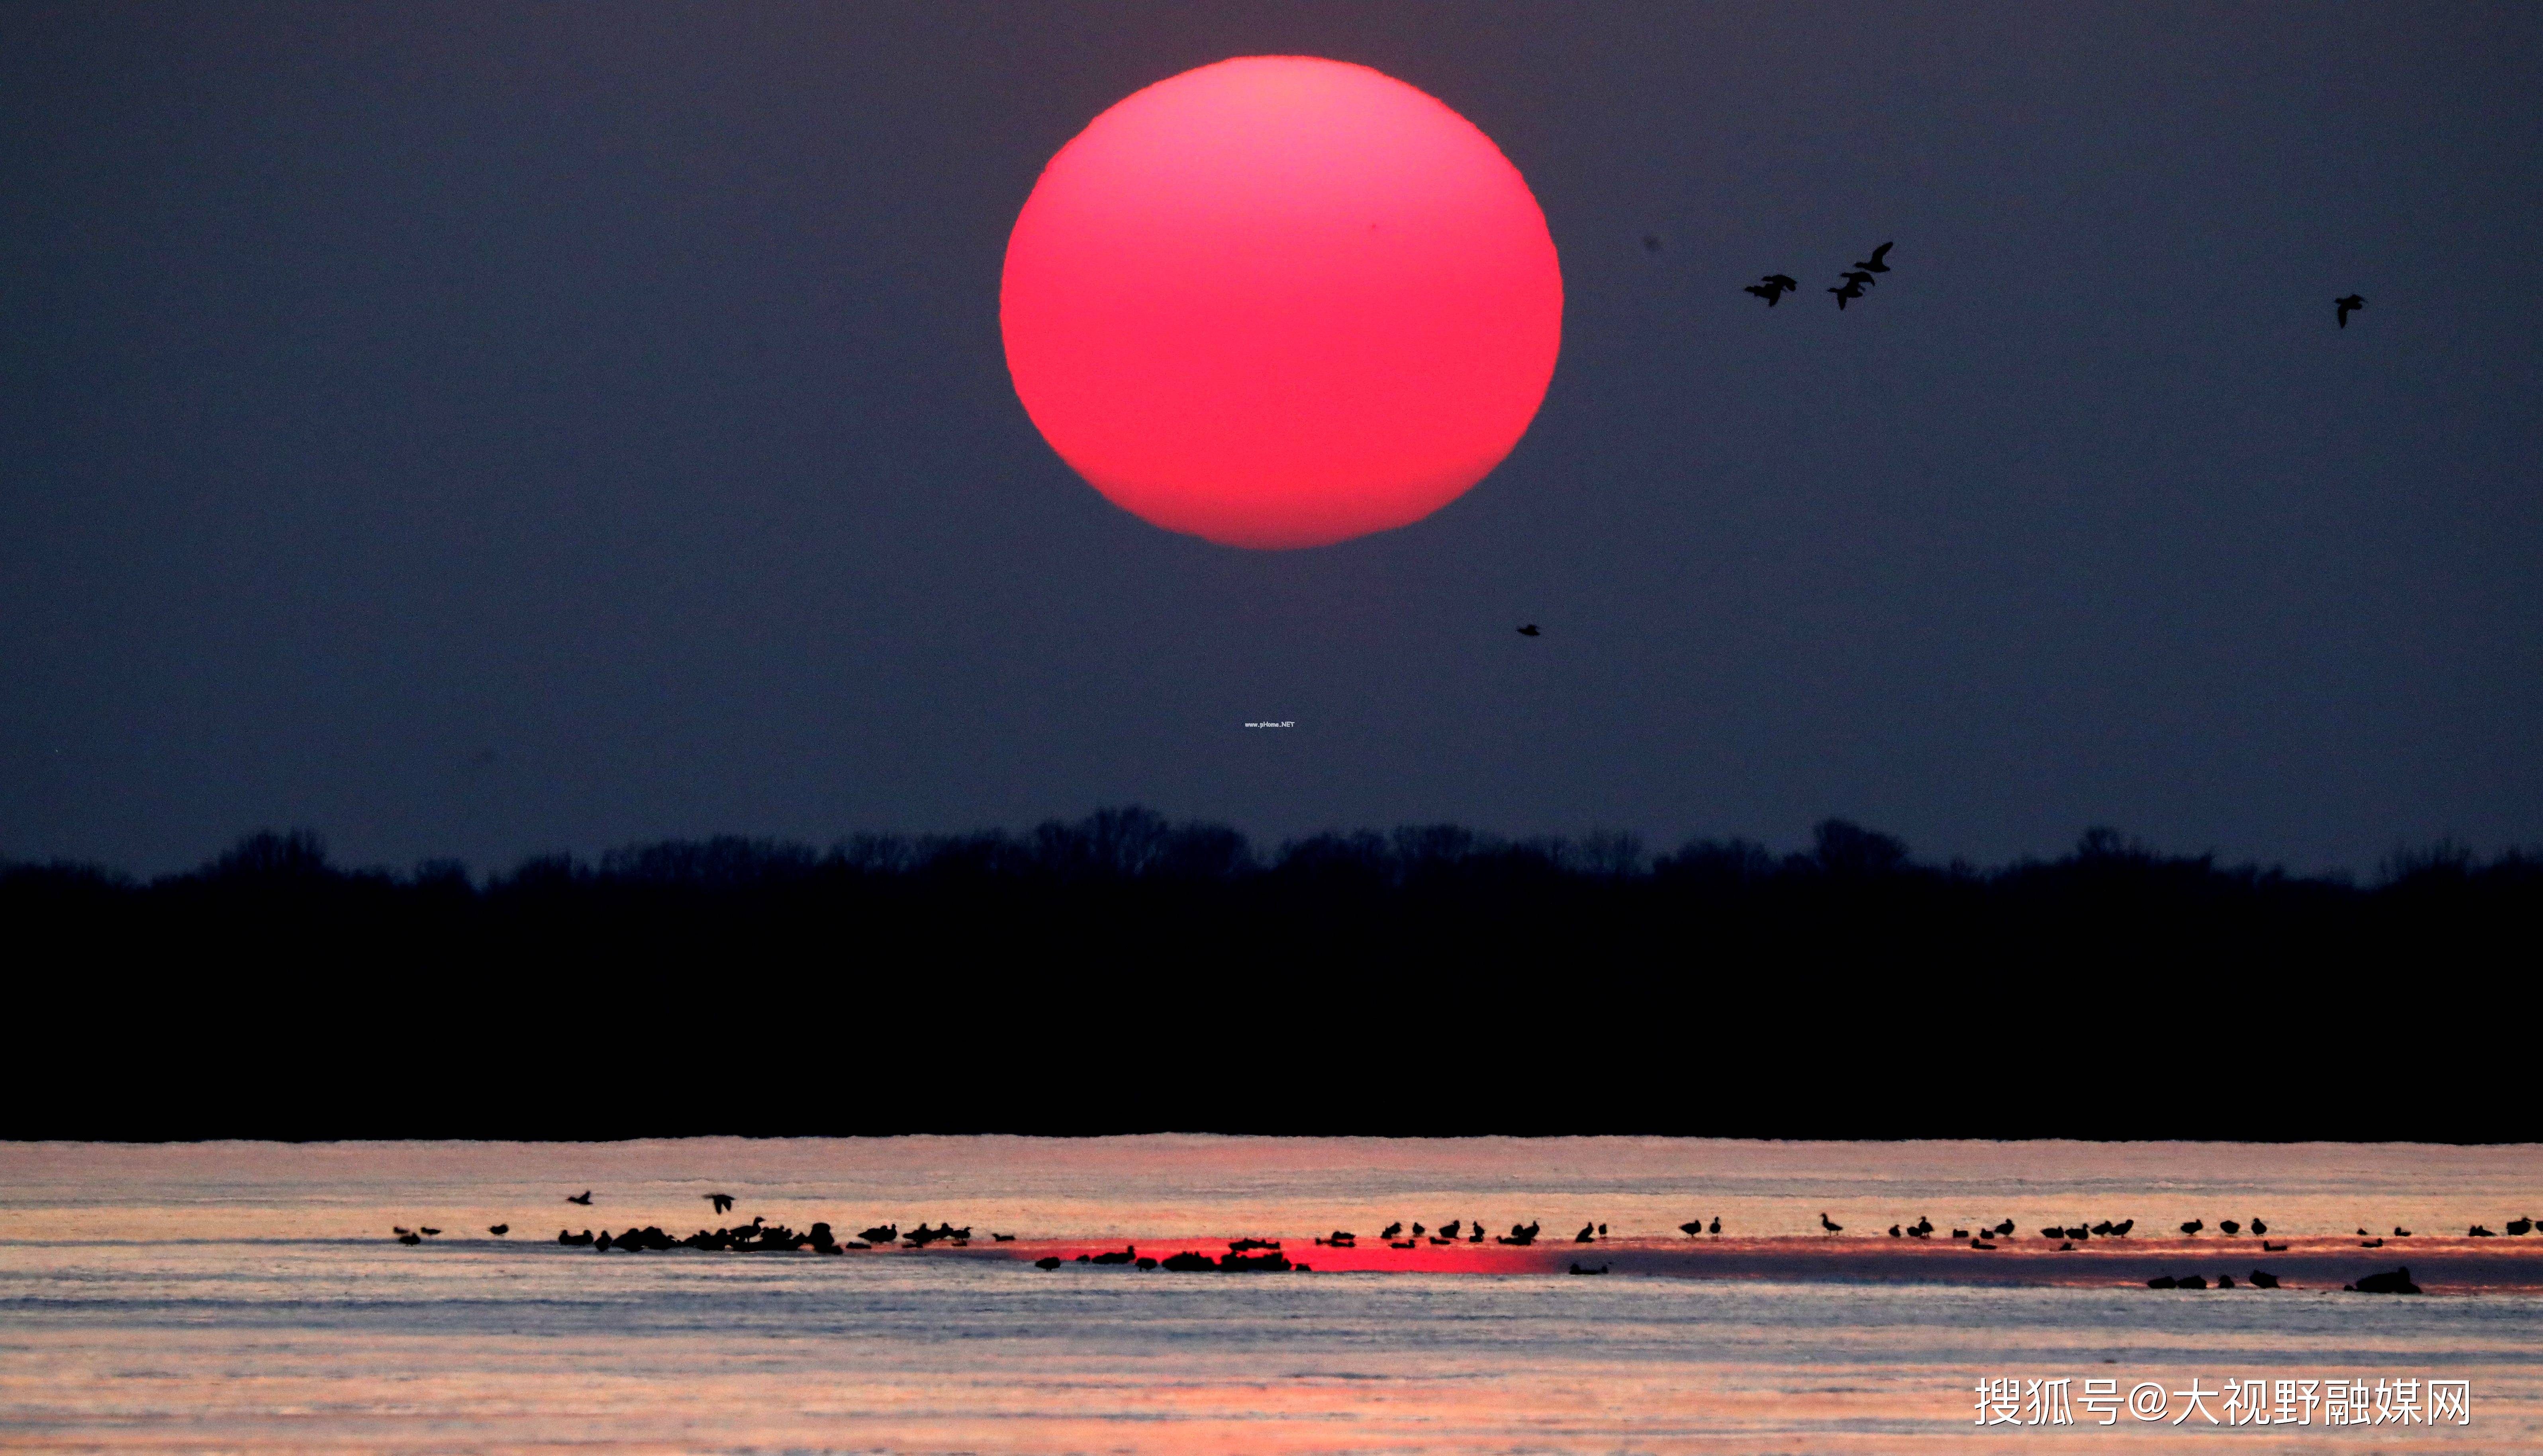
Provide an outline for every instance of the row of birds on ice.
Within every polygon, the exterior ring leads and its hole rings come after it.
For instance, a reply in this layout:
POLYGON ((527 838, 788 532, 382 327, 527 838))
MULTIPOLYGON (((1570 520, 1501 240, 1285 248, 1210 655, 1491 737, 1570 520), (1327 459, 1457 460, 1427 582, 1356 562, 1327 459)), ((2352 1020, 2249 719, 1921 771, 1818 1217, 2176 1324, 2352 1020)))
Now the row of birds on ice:
MULTIPOLYGON (((1520 1248, 1534 1244, 1541 1233, 1541 1221, 1512 1225, 1508 1235, 1490 1236, 1483 1221, 1458 1219, 1432 1230, 1420 1222, 1395 1221, 1383 1227, 1378 1237, 1396 1249, 1418 1248, 1426 1238, 1431 1246, 1492 1241, 1520 1248)), ((2126 1238, 2136 1223, 2131 1219, 2040 1228, 2040 1238, 2059 1241, 2061 1252, 2094 1238, 2126 1238)), ((1949 1237, 1976 1249, 1996 1249, 1990 1239, 2010 1239, 2018 1228, 2009 1217, 1992 1226, 1950 1229, 1949 1237)), ((2228 1237, 2249 1236, 2263 1241, 2263 1248, 2276 1253, 2287 1246, 2267 1243, 2268 1223, 2258 1216, 2245 1223, 2229 1218, 2215 1224, 2216 1231, 2228 1237)), ((932 1230, 922 1222, 905 1240, 917 1248, 933 1242, 968 1243, 970 1228, 932 1230)), ((1887 1231, 1890 1238, 1929 1239, 1939 1230, 1922 1215, 1912 1224, 1891 1224, 1887 1231)), ((861 1232, 862 1246, 888 1245, 905 1239, 895 1225, 881 1225, 861 1232)), ((1722 1235, 1722 1219, 1717 1215, 1680 1224, 1678 1230, 1689 1237, 1722 1235)), ((2503 1223, 2505 1235, 2520 1238, 2543 1226, 2543 1220, 2520 1216, 2503 1223)), ((442 1232, 438 1228, 394 1226, 393 1234, 410 1246, 442 1232)), ((2381 1247, 2385 1238, 2414 1238, 2413 1231, 2396 1225, 2389 1236, 2377 1236, 2360 1226, 2361 1247, 2381 1247)), ((1573 1242, 1591 1243, 1608 1238, 1607 1224, 1585 1221, 1573 1242)), ((717 1191, 700 1194, 718 1216, 730 1212, 736 1200, 732 1194, 717 1191)), ((1355 1248, 1357 1234, 1339 1229, 1316 1240, 1319 1246, 1355 1248)), ((1821 1233, 1832 1238, 1845 1230, 1823 1210, 1817 1215, 1821 1233)), ((2191 1219, 2178 1225, 2182 1235, 2196 1237, 2209 1228, 2203 1219, 2191 1219)), ((2469 1227, 2466 1238, 2496 1237, 2496 1232, 2477 1222, 2469 1227)), ((587 1189, 563 1201, 591 1207, 593 1190, 587 1189)), ((509 1235, 508 1222, 487 1228, 496 1238, 509 1235)), ((1014 1234, 992 1233, 994 1242, 1013 1242, 1014 1234)))
MULTIPOLYGON (((1855 261, 1850 268, 1838 274, 1838 283, 1823 290, 1834 296, 1840 312, 1851 302, 1866 296, 1866 290, 1879 282, 1879 275, 1892 271, 1886 259, 1895 243, 1891 239, 1871 250, 1869 257, 1855 261)), ((1775 307, 1786 294, 1798 292, 1802 284, 1788 273, 1776 272, 1762 275, 1756 283, 1745 285, 1742 291, 1763 300, 1769 308, 1775 307)), ((2338 327, 2345 329, 2351 314, 2365 307, 2367 301, 2355 292, 2334 299, 2338 327)), ((1645 235, 1644 242, 1647 252, 1657 253, 1663 245, 1656 235, 1645 235)))

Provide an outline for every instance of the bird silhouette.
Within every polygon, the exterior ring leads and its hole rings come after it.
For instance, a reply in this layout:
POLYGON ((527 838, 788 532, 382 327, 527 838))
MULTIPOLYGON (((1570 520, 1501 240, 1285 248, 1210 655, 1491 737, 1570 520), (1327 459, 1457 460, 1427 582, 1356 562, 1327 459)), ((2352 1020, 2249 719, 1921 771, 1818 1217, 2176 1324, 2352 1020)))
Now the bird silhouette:
POLYGON ((1516 630, 1519 635, 1533 638, 1541 635, 1539 627, 1532 623, 1520 626, 1516 630))
POLYGON ((1867 271, 1858 269, 1840 274, 1841 278, 1861 286, 1870 286, 1878 281, 1873 274, 1867 271))
POLYGON ((1842 287, 1834 287, 1824 290, 1836 295, 1838 306, 1842 312, 1850 300, 1864 296, 1862 284, 1850 280, 1842 287))
POLYGON ((1576 1237, 1576 1242, 1582 1243, 1593 1242, 1595 1233, 1594 1223, 1585 1223, 1576 1237))
POLYGON ((1717 1215, 1712 1221, 1710 1226, 1709 1233, 1717 1236, 1722 1232, 1720 1219, 1717 1215))
POLYGON ((489 1233, 497 1237, 501 1237, 508 1234, 508 1224, 498 1224, 489 1227, 489 1233))
POLYGON ((393 1226, 393 1234, 402 1238, 410 1234, 411 1230, 403 1226, 393 1226))
POLYGON ((1404 1226, 1400 1220, 1389 1224, 1381 1231, 1380 1238, 1391 1240, 1400 1236, 1404 1226))
POLYGON ((1799 282, 1788 275, 1777 273, 1762 276, 1759 283, 1746 286, 1743 291, 1762 299, 1772 308, 1784 293, 1798 290, 1799 282))
POLYGON ((1820 1225, 1827 1234, 1832 1235, 1841 1232, 1842 1226, 1830 1220, 1824 1211, 1820 1211, 1819 1220, 1820 1225))
POLYGON ((2507 1222, 2504 1226, 2506 1233, 2511 1236, 2524 1236, 2535 1226, 2530 1218, 2520 1218, 2507 1222))
POLYGON ((2345 330, 2350 314, 2366 306, 2366 300, 2361 296, 2353 293, 2335 300, 2339 327, 2345 330))
POLYGON ((721 1192, 712 1192, 700 1195, 711 1203, 713 1212, 719 1216, 730 1211, 735 1201, 732 1195, 721 1192))
POLYGON ((2265 1237, 2269 1229, 2264 1221, 2256 1217, 2250 1221, 2250 1231, 2254 1237, 2265 1237))
POLYGON ((1873 250, 1869 259, 1857 261, 1854 265, 1856 268, 1875 273, 1885 272, 1890 270, 1885 260, 1888 253, 1894 244, 1890 242, 1885 242, 1873 250))
POLYGON ((565 1200, 569 1202, 588 1206, 592 1203, 592 1191, 587 1189, 578 1195, 569 1195, 565 1200))
POLYGON ((2181 1233, 2194 1236, 2199 1232, 2204 1226, 2203 1220, 2196 1219, 2180 1224, 2181 1233))
POLYGON ((2251 1273, 2250 1282, 2255 1288, 2274 1289, 2279 1287, 2279 1281, 2274 1275, 2267 1271, 2255 1268, 2251 1273))
POLYGON ((437 1228, 419 1226, 418 1231, 421 1234, 426 1236, 437 1236, 441 1231, 437 1228))
POLYGON ((1680 1230, 1691 1237, 1700 1234, 1704 1231, 1703 1220, 1699 1219, 1679 1226, 1680 1230))
POLYGON ((420 1236, 412 1232, 404 1232, 399 1235, 398 1240, 401 1244, 411 1247, 421 1244, 422 1240, 420 1236))
POLYGON ((2239 1234, 2241 1226, 2236 1220, 2227 1219, 2220 1221, 2219 1230, 2230 1237, 2239 1234))

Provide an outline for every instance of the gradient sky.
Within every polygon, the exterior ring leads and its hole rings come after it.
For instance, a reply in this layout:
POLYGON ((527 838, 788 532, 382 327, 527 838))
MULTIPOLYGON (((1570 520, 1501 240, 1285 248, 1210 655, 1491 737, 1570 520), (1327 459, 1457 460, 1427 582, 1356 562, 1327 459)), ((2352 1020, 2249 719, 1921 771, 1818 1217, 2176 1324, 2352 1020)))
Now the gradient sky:
POLYGON ((2543 839, 2543 13, 2530 6, 1846 6, 954 5, 10 5, 0 26, 0 852, 173 869, 261 824, 315 826, 347 861, 474 860, 728 830, 825 840, 854 828, 963 829, 1133 802, 1277 835, 1445 818, 1511 832, 1742 833, 1789 845, 1827 813, 1881 825, 1934 858, 2058 851, 2096 822, 2174 848, 2365 869, 2400 839, 2543 839), (1161 532, 1109 505, 1044 447, 1013 395, 998 343, 998 278, 1007 234, 1044 159, 1113 101, 1193 65, 1273 51, 1362 61, 1435 94, 1494 137, 1543 202, 1566 269, 1565 352, 1536 424, 1502 470, 1426 523, 1328 549, 1256 555, 1161 532), (1842 317, 1818 289, 1873 243, 1895 238, 1894 273, 1842 317), (1738 287, 1778 269, 1805 289, 1771 314, 1738 287), (2372 304, 2342 333, 2329 301, 2354 289, 2372 304))

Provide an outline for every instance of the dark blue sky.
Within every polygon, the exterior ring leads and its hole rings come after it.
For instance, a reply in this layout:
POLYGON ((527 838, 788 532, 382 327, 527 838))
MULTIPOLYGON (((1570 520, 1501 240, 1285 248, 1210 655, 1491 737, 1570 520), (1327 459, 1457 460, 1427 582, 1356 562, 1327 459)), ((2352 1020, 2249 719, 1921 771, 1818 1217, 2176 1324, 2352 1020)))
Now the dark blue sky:
POLYGON ((824 840, 857 828, 966 829, 1134 801, 1258 834, 1448 818, 1498 830, 1746 834, 1789 845, 1828 813, 1888 827, 1933 858, 2053 852, 2102 822, 2169 847, 2366 870, 2395 843, 2450 834, 2496 849, 2543 831, 2543 13, 2530 5, 2317 7, 946 5, 29 6, 0 10, 0 853, 176 868, 260 824, 314 826, 349 861, 474 860, 728 830, 824 840), (1331 549, 1252 555, 1161 533, 1109 506, 1042 446, 1007 385, 996 322, 1005 235, 1045 158, 1113 100, 1192 65, 1268 51, 1363 61, 1435 94, 1493 135, 1537 192, 1562 254, 1569 297, 1563 358, 1536 426, 1499 473, 1426 523, 1331 549), (1816 289, 1888 238, 1896 271, 1842 317, 1816 289), (1769 314, 1738 286, 1775 269, 1806 290, 1769 314), (2343 333, 2330 300, 2354 289, 2372 304, 2343 333))

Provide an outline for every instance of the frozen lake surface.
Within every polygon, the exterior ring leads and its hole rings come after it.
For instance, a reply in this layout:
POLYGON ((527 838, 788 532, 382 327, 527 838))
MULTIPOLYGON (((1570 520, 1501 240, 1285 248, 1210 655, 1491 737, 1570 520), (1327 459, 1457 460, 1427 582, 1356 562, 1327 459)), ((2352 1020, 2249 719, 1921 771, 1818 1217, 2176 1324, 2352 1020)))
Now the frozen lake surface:
POLYGON ((1814 1452, 2231 1447, 2313 1451, 2543 1449, 2542 1238, 2461 1239, 2537 1210, 2538 1149, 2230 1144, 1752 1143, 1657 1139, 1398 1141, 1163 1136, 1075 1141, 937 1138, 560 1144, 0 1144, 0 1448, 66 1451, 701 1452, 1814 1452), (555 1244, 556 1230, 658 1224, 675 1234, 757 1215, 796 1227, 947 1220, 978 1231, 970 1249, 813 1255, 604 1254, 555 1244), (2215 1390, 2228 1381, 2314 1381, 2310 1424, 2212 1425, 2177 1398, 2159 1422, 2086 1410, 2086 1379, 2215 1390), (1077 1265, 1042 1272, 1016 1257, 1136 1245, 1158 1254, 1245 1235, 1279 1239, 1317 1273, 1238 1277, 1077 1265), (2472 1423, 2326 1426, 2325 1382, 2468 1381, 2472 1423), (2068 1379, 2076 1426, 1976 1425, 1976 1383, 2068 1379), (1538 1249, 1372 1249, 1381 1224, 1541 1221, 1538 1249), (2287 1289, 2175 1294, 2143 1288, 2143 1266, 2214 1273, 2261 1264, 2292 1270, 2287 1289), (2017 1221, 1997 1254, 1889 1240, 1886 1228, 1925 1215, 1943 1230, 2017 1221), (2408 1262, 2430 1297, 2344 1295, 2329 1281, 2408 1262), (2039 1226, 2134 1217, 2136 1236, 2058 1255, 2039 1226), (2287 1256, 2211 1230, 2259 1214, 2287 1256), (1308 1242, 1339 1226, 1362 1235, 1348 1258, 1308 1242), (1726 1236, 1688 1241, 1676 1224, 1720 1215, 1726 1236), (393 1224, 444 1229, 423 1248, 392 1242, 393 1224), (2354 1228, 2416 1232, 2360 1251, 2354 1228), (1601 1279, 1560 1273, 1575 1258, 1619 1270, 1601 1279), (1613 1237, 1577 1247, 1571 1232, 1597 1220, 1613 1237), (716 1220, 701 1194, 720 1189, 739 1202, 716 1220))

